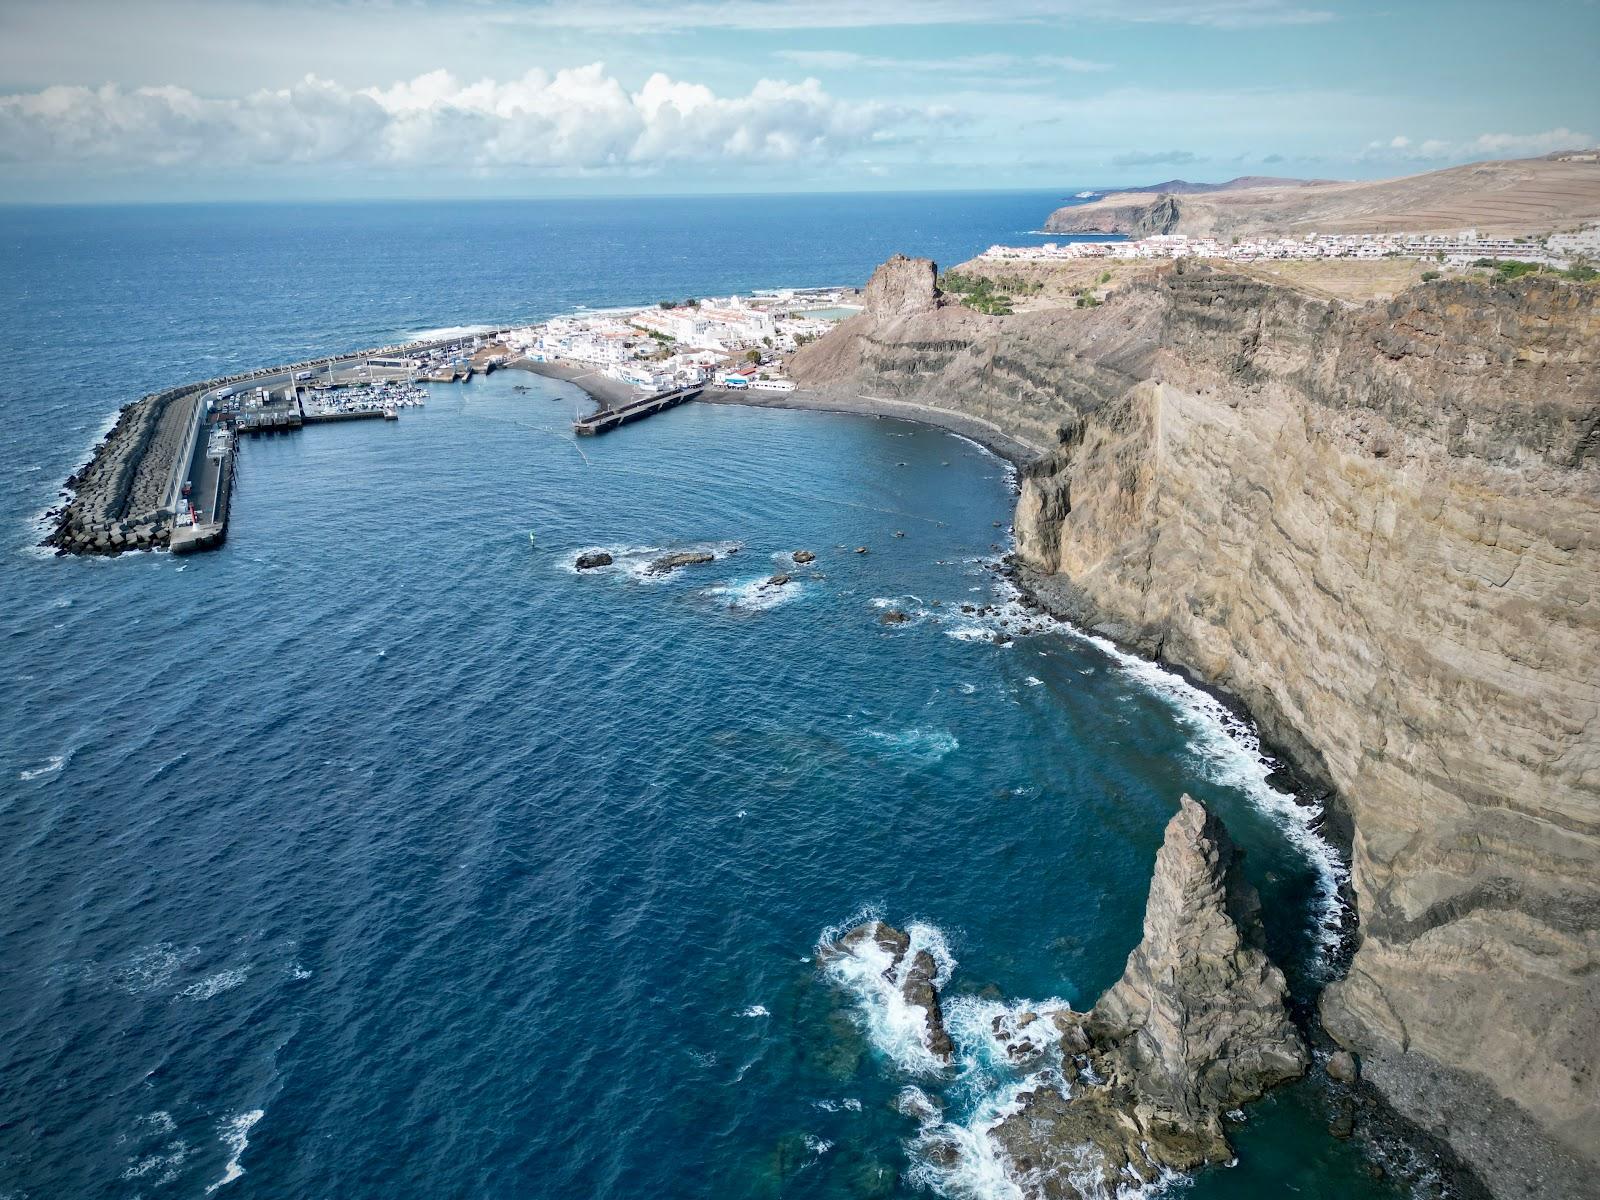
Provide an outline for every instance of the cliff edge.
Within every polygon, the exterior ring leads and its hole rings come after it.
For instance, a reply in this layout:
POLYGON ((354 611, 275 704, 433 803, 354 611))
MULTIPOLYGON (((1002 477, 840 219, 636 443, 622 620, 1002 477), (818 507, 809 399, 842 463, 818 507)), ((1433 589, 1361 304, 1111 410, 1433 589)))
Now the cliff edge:
POLYGON ((801 386, 831 394, 889 396, 991 422, 1039 450, 1025 474, 1016 519, 1017 553, 1038 595, 1082 624, 1191 670, 1242 699, 1273 742, 1331 789, 1353 823, 1352 872, 1361 930, 1353 963, 1321 1003, 1327 1029, 1364 1057, 1365 1075, 1407 1115, 1449 1141, 1497 1195, 1594 1196, 1600 1149, 1600 698, 1600 288, 1549 281, 1436 281, 1360 308, 1224 271, 1187 267, 1130 284, 1097 308, 990 317, 936 300, 868 309, 795 356, 792 369, 801 386))

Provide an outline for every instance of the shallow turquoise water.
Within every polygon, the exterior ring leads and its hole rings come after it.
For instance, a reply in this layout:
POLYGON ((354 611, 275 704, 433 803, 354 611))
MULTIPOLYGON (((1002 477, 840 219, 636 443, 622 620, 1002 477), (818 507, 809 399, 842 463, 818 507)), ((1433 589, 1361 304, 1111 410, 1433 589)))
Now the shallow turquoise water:
MULTIPOLYGON (((60 562, 25 551, 27 517, 126 388, 83 362, 59 374, 43 367, 108 299, 81 280, 53 290, 47 274, 106 270, 96 236, 68 224, 29 246, 29 285, 5 293, 18 353, 42 384, 4 394, 7 413, 29 416, 4 448, 12 545, 0 618, 0 667, 14 703, 0 732, 0 933, 8 952, 0 999, 0 1193, 23 1196, 591 1196, 866 1196, 916 1193, 915 1124, 894 1110, 901 1088, 918 1083, 965 1121, 1011 1083, 968 1033, 990 1004, 1054 996, 1084 1006, 1115 978, 1136 939, 1160 830, 1186 789, 1224 813, 1266 898, 1273 944, 1305 995, 1316 985, 1320 875, 1292 813, 1262 790, 1263 766, 1191 692, 1061 629, 993 645, 993 625, 958 611, 998 597, 990 569, 1013 504, 1005 466, 969 442, 897 421, 692 405, 580 446, 564 432, 583 402, 571 387, 512 372, 449 388, 400 420, 321 428, 245 444, 229 544, 216 555, 60 562), (877 1013, 815 968, 822 932, 867 911, 938 931, 954 963, 948 993, 964 1052, 960 1074, 928 1079, 899 1059, 877 1013), (652 548, 715 545, 720 560, 653 582, 628 569, 652 548), (589 576, 569 569, 575 551, 612 546, 622 564, 589 576), (781 565, 796 581, 775 593, 759 584, 781 565), (784 556, 803 545, 819 560, 796 572, 784 556), (914 614, 903 627, 880 623, 887 603, 914 614)), ((118 289, 110 355, 151 386, 190 377, 208 356, 282 360, 360 301, 404 306, 364 277, 307 297, 298 249, 238 249, 260 286, 240 295, 223 224, 169 308, 118 289), (208 286, 233 313, 286 323, 242 350, 193 314, 208 286)), ((1241 1163, 1190 1184, 1195 1196, 1379 1196, 1352 1148, 1329 1139, 1314 1083, 1257 1106, 1239 1134, 1241 1163)), ((343 219, 296 233, 312 258, 349 241, 343 219)), ((486 250, 478 263, 496 296, 518 291, 512 270, 486 250)), ((446 260, 456 242, 422 224, 411 243, 446 260)), ((346 344, 385 339, 350 324, 346 344)), ((429 308, 410 327, 454 322, 429 308)), ((972 216, 971 240, 1000 235, 972 216)))

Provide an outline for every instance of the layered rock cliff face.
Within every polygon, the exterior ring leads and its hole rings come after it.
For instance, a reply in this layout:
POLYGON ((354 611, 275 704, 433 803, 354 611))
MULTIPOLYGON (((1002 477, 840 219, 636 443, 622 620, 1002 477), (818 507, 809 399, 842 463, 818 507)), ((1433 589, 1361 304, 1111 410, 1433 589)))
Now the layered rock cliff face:
POLYGON ((1304 1073, 1310 1057, 1285 1008, 1285 978, 1265 955, 1257 895, 1237 871, 1237 854, 1220 822, 1185 795, 1158 852, 1140 943, 1128 958, 1124 974, 1087 1015, 1061 1010, 1051 1017, 1060 1028, 1064 1074, 1072 1079, 1070 1090, 1046 1085, 1019 1097, 1020 1108, 989 1132, 1006 1153, 1014 1179, 1028 1195, 1058 1200, 1113 1194, 1132 1177, 1151 1183, 1166 1169, 1189 1170, 1233 1157, 1222 1123, 1225 1113, 1304 1073))
POLYGON ((1500 1195, 1594 1196, 1600 1124, 1600 361, 1597 290, 1550 282, 1438 282, 1356 309, 1232 274, 1192 269, 1129 286, 1100 308, 992 318, 942 304, 864 313, 796 357, 801 385, 848 395, 891 396, 988 420, 1039 448, 1017 508, 1017 549, 1041 595, 1082 623, 1190 669, 1243 699, 1272 740, 1333 789, 1353 821, 1353 872, 1361 934, 1352 966, 1322 1001, 1328 1030, 1364 1055, 1366 1075, 1415 1120, 1448 1138, 1500 1195))

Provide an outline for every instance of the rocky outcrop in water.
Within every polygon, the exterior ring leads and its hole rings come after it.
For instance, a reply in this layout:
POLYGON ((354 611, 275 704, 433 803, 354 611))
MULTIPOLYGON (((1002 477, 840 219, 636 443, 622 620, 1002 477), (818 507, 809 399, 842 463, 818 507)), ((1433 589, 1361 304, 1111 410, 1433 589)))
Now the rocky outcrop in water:
POLYGON ((1186 1171, 1232 1158, 1222 1115, 1304 1072, 1310 1057, 1285 1008, 1286 981, 1264 952, 1257 895, 1238 873, 1238 856, 1221 824, 1198 803, 1184 795, 1157 856, 1141 941, 1129 958, 1123 975, 1088 1014, 1056 1012, 1072 1086, 1043 1086, 1022 1095, 1019 1108, 988 1134, 1005 1150, 1015 1180, 1027 1195, 1064 1200, 1113 1192, 1133 1176, 1150 1183, 1166 1169, 1186 1171))
POLYGON ((716 556, 711 550, 687 550, 672 552, 658 557, 649 564, 647 571, 652 574, 668 574, 684 566, 704 564, 714 561, 716 556))
POLYGON ((948 1064, 953 1052, 953 1045, 946 1030, 936 985, 938 970, 932 954, 926 949, 912 950, 910 935, 875 919, 853 928, 838 939, 833 952, 854 956, 878 971, 883 981, 898 992, 903 1001, 923 1014, 923 1043, 937 1060, 948 1064))
POLYGON ((1322 1001, 1327 1029, 1361 1056, 1362 1075, 1416 1122, 1447 1139, 1499 1195, 1592 1196, 1600 1118, 1600 642, 1600 288, 1547 281, 1436 281, 1362 308, 1192 264, 1128 286, 1097 309, 988 317, 955 307, 863 313, 794 357, 801 386, 838 396, 891 396, 989 422, 1037 448, 1019 499, 1015 533, 1025 581, 1058 612, 1137 649, 1182 665, 1242 699, 1262 727, 1349 819, 1359 942, 1348 973, 1322 1001))

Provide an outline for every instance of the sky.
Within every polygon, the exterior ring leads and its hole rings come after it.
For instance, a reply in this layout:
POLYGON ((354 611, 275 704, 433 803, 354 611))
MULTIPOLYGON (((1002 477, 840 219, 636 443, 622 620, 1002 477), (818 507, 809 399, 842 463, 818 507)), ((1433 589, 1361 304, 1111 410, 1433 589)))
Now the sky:
POLYGON ((1018 188, 1073 189, 1253 174, 1378 179, 1487 158, 1524 157, 1600 142, 1600 0, 596 0, 0 0, 0 202, 288 200, 1018 188))

